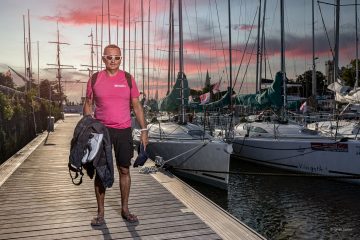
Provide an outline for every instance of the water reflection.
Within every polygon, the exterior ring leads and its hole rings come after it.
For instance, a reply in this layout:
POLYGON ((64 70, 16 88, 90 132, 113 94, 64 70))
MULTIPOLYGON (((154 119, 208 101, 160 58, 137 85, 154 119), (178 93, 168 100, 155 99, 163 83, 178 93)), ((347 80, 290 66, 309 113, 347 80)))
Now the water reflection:
MULTIPOLYGON (((264 236, 269 239, 360 239, 360 186, 330 180, 299 177, 287 177, 267 176, 232 174, 230 180, 228 191, 213 188, 206 185, 186 180, 191 185, 207 197, 264 236)), ((232 158, 231 171, 240 172, 278 172, 280 171, 244 162, 237 158, 232 158)))

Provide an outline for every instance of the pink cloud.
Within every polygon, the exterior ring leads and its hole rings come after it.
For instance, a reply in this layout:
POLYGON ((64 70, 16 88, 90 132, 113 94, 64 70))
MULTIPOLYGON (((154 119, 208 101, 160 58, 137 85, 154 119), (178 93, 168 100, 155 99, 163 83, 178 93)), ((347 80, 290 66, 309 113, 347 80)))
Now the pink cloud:
MULTIPOLYGON (((98 21, 99 25, 101 21, 102 1, 98 0, 97 1, 91 0, 79 0, 75 1, 71 0, 64 0, 61 5, 58 6, 58 12, 57 16, 44 16, 39 18, 45 21, 59 21, 60 23, 77 26, 79 25, 96 24, 96 16, 98 21)), ((118 1, 110 1, 110 21, 112 25, 116 24, 117 22, 121 23, 121 27, 124 19, 123 9, 124 5, 124 0, 118 1)), ((131 25, 134 25, 133 21, 141 19, 141 5, 139 1, 127 0, 126 13, 125 12, 126 27, 128 27, 128 16, 129 12, 128 10, 130 2, 131 13, 130 21, 132 22, 131 25)), ((151 3, 151 8, 154 12, 155 8, 158 14, 164 11, 168 11, 166 4, 156 4, 151 3)), ((107 26, 108 20, 108 1, 103 0, 104 21, 107 26)), ((148 19, 148 14, 149 2, 144 0, 143 11, 144 9, 144 20, 148 19)), ((150 14, 153 16, 155 13, 150 14)))
POLYGON ((235 30, 249 31, 253 29, 257 29, 257 25, 243 24, 239 24, 237 25, 233 25, 232 29, 235 30))

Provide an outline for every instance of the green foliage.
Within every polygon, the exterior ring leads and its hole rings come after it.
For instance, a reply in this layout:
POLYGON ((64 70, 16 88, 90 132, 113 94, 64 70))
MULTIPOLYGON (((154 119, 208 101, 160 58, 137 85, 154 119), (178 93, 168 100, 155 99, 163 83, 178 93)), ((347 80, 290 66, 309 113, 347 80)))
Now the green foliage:
POLYGON ((2 73, 0 73, 0 85, 6 86, 7 87, 14 88, 15 86, 15 85, 12 78, 10 77, 12 76, 7 76, 2 73))
POLYGON ((61 118, 61 110, 58 103, 51 103, 46 100, 37 98, 37 93, 36 89, 30 89, 27 93, 21 94, 16 93, 7 95, 0 91, 0 164, 29 142, 36 136, 34 120, 36 121, 36 131, 39 132, 45 131, 47 126, 46 117, 50 115, 49 111, 51 108, 51 114, 57 120, 61 118))
POLYGON ((7 96, 0 92, 0 112, 4 119, 9 120, 13 117, 14 113, 14 108, 12 104, 11 105, 11 101, 7 96))
POLYGON ((46 80, 41 81, 40 85, 39 86, 40 92, 40 96, 41 98, 50 99, 50 96, 54 94, 53 88, 50 93, 50 81, 46 79, 46 80))
MULTIPOLYGON (((312 89, 312 70, 309 70, 305 72, 297 77, 296 82, 301 84, 302 86, 302 90, 300 93, 302 98, 303 97, 309 97, 312 89)), ((325 77, 323 73, 319 71, 316 71, 317 92, 318 95, 324 94, 324 92, 326 89, 325 81, 325 77)))
MULTIPOLYGON (((345 82, 345 85, 352 87, 354 87, 356 79, 356 60, 354 59, 352 60, 351 60, 350 64, 346 66, 341 68, 340 75, 341 79, 345 82)), ((358 60, 359 68, 360 66, 360 61, 358 60)))

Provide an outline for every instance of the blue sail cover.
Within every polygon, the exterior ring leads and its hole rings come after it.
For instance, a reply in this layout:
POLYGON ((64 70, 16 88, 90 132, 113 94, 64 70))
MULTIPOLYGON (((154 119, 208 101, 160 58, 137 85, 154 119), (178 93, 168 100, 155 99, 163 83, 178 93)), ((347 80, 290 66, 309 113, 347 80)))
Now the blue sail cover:
POLYGON ((267 88, 264 92, 257 94, 238 94, 235 98, 235 104, 238 105, 242 105, 247 106, 258 109, 263 109, 271 107, 276 108, 281 108, 283 104, 282 87, 283 77, 283 73, 281 72, 277 72, 274 80, 270 87, 267 88))
POLYGON ((179 110, 179 109, 181 105, 181 81, 185 81, 184 82, 183 86, 184 88, 184 102, 186 107, 188 104, 188 100, 190 91, 186 77, 185 76, 183 80, 182 79, 178 77, 170 93, 163 99, 159 102, 159 107, 160 111, 174 112, 175 111, 179 110))

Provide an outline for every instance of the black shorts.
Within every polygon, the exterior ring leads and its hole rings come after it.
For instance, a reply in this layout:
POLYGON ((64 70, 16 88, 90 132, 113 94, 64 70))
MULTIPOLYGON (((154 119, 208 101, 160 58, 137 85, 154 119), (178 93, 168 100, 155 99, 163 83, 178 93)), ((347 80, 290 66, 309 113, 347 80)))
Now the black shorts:
POLYGON ((131 164, 131 160, 133 156, 134 149, 133 144, 132 134, 132 130, 131 128, 121 129, 107 128, 109 132, 112 144, 114 148, 115 155, 116 161, 117 166, 125 167, 129 167, 131 164))

